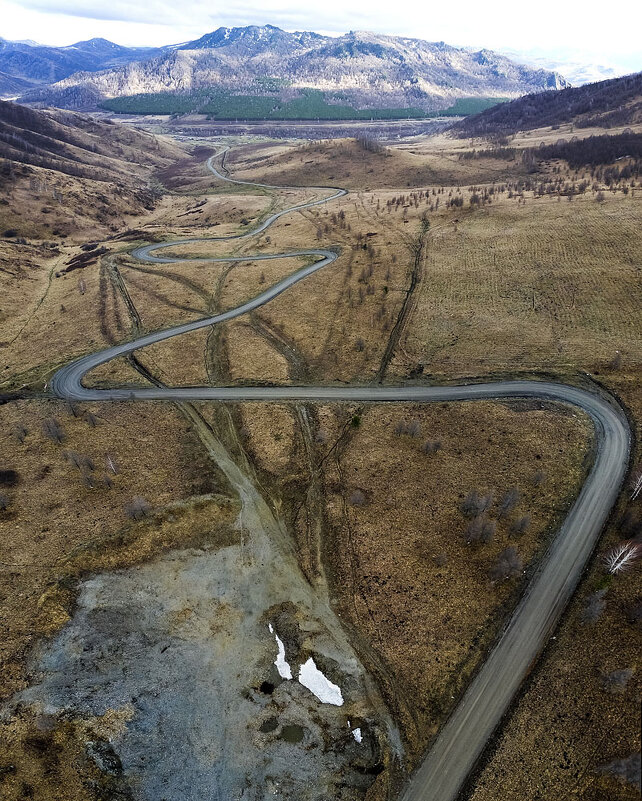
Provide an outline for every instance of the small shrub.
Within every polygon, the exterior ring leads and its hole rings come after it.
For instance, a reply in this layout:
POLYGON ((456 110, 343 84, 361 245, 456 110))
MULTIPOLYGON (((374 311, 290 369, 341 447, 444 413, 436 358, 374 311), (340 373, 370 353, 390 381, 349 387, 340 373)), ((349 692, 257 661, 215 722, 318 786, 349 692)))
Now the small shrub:
POLYGON ((539 487, 545 482, 546 478, 544 471, 537 470, 533 477, 533 482, 534 486, 539 487))
POLYGON ((127 517, 134 520, 140 520, 149 515, 152 507, 146 499, 140 496, 135 496, 124 508, 127 517))
POLYGON ((410 437, 415 438, 419 436, 421 432, 421 423, 417 420, 412 420, 408 425, 407 432, 410 437))
POLYGON ((631 785, 635 788, 639 788, 641 779, 641 756, 639 752, 632 754, 628 757, 614 760, 600 768, 601 772, 608 774, 620 781, 631 785))
POLYGON ((18 423, 13 427, 12 431, 12 435, 19 443, 23 444, 28 433, 26 427, 22 423, 18 423))
POLYGON ((423 452, 427 454, 432 454, 436 453, 442 449, 442 445, 441 441, 429 441, 427 440, 422 447, 423 452))

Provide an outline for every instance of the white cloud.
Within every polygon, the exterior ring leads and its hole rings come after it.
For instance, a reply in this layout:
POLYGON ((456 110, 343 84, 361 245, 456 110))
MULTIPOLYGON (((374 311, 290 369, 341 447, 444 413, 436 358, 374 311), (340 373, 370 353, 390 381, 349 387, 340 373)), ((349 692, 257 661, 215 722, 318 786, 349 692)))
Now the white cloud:
POLYGON ((304 7, 299 0, 243 0, 233 4, 195 0, 149 0, 140 3, 115 0, 0 0, 0 17, 3 21, 2 36, 9 38, 31 38, 58 45, 93 36, 103 36, 123 44, 160 45, 195 38, 221 25, 272 24, 291 30, 304 29, 340 34, 349 30, 361 29, 463 45, 520 51, 542 49, 553 51, 559 60, 570 48, 588 63, 627 63, 630 69, 642 69, 642 53, 638 42, 642 19, 642 4, 637 0, 611 0, 607 8, 593 0, 541 0, 536 5, 518 6, 511 0, 498 0, 482 3, 477 0, 461 0, 456 4, 407 1, 401 6, 380 0, 326 0, 321 4, 304 7))

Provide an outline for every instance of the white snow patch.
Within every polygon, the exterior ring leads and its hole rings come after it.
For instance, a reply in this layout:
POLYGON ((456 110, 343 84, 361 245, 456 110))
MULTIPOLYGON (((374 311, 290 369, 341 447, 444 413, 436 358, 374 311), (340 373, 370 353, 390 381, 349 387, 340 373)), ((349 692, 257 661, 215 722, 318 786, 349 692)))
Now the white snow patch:
POLYGON ((361 729, 362 728, 358 727, 351 731, 353 732, 352 733, 354 738, 357 743, 361 743, 363 738, 362 735, 361 729))
POLYGON ((292 673, 291 668, 285 657, 285 650, 283 642, 275 633, 271 622, 268 626, 270 633, 274 635, 277 643, 278 651, 277 657, 274 663, 276 666, 280 676, 285 679, 292 679, 292 673))
POLYGON ((299 682, 313 693, 322 702, 339 706, 343 705, 343 698, 340 687, 330 681, 317 667, 314 660, 311 656, 305 663, 300 666, 298 678, 299 682))

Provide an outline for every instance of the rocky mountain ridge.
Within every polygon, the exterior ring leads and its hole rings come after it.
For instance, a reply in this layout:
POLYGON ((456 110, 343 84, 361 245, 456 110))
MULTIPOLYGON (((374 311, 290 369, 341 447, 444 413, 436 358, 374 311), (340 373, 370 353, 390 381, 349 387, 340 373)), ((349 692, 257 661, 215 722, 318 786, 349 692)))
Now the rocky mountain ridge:
POLYGON ((529 92, 564 88, 568 83, 558 73, 519 65, 502 55, 485 49, 474 52, 444 44, 356 31, 336 38, 310 32, 288 32, 268 25, 239 28, 220 28, 194 41, 164 49, 154 57, 95 72, 85 70, 64 78, 49 87, 25 93, 21 101, 70 108, 92 108, 109 98, 158 93, 189 93, 213 89, 234 94, 247 93, 258 96, 278 92, 287 100, 288 96, 308 90, 323 91, 329 102, 358 108, 415 108, 429 112, 449 107, 460 97, 517 97, 529 92))

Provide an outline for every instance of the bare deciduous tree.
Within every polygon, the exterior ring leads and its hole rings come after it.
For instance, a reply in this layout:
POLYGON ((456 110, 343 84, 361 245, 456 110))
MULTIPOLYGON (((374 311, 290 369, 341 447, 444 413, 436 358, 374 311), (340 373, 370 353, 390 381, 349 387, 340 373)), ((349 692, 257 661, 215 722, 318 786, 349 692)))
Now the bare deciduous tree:
POLYGON ((57 444, 61 444, 65 437, 64 431, 57 420, 54 418, 48 418, 43 421, 42 426, 43 434, 49 439, 57 444))
POLYGON ((480 515, 491 507, 493 498, 492 493, 485 495, 480 495, 475 488, 468 493, 468 494, 462 503, 460 508, 465 517, 474 517, 480 515))
POLYGON ((642 546, 632 541, 628 541, 615 547, 608 552, 604 559, 605 565, 609 573, 614 574, 626 571, 642 554, 642 546))
POLYGON ((513 510, 520 500, 520 492, 515 488, 511 488, 504 493, 499 503, 499 516, 502 517, 506 516, 509 512, 513 510))
POLYGON ((495 563, 490 570, 490 574, 491 580, 495 582, 515 578, 522 574, 523 566, 522 561, 515 547, 509 546, 500 553, 495 563))
POLYGON ((510 529, 510 533, 515 536, 521 536, 529 529, 531 520, 529 515, 523 515, 512 522, 510 529))
POLYGON ((481 514, 471 520, 465 532, 465 538, 468 543, 478 543, 488 544, 493 540, 496 529, 496 525, 495 521, 490 520, 481 514))

